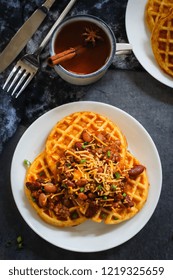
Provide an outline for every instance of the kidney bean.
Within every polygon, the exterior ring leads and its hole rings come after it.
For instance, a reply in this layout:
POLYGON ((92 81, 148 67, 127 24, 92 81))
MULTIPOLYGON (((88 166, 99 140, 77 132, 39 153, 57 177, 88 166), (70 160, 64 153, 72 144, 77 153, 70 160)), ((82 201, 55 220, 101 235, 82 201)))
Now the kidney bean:
POLYGON ((125 199, 123 203, 124 203, 126 207, 133 207, 134 205, 134 203, 131 199, 129 195, 126 195, 125 199))
POLYGON ((29 190, 33 191, 38 190, 41 188, 41 183, 36 181, 34 182, 26 182, 26 186, 29 190))
POLYGON ((99 167, 97 171, 99 173, 103 173, 104 169, 101 167, 99 167))
POLYGON ((44 187, 45 192, 50 193, 55 193, 57 190, 56 186, 54 184, 50 183, 47 183, 43 185, 44 187))
POLYGON ((85 129, 82 133, 82 138, 84 142, 91 142, 92 141, 92 137, 85 129))
POLYGON ((101 132, 97 132, 96 134, 97 138, 101 140, 103 142, 107 139, 105 137, 101 132))
POLYGON ((65 183, 67 186, 75 187, 75 183, 74 182, 70 180, 66 180, 65 183))
POLYGON ((132 168, 131 169, 130 171, 129 169, 129 173, 128 171, 130 178, 138 177, 137 176, 139 175, 144 171, 145 167, 141 165, 136 165, 132 168))
POLYGON ((76 142, 75 144, 75 148, 79 150, 83 150, 82 145, 83 147, 83 143, 79 142, 76 142))
POLYGON ((78 198, 82 200, 86 200, 87 199, 87 195, 83 193, 79 193, 78 196, 78 198))
POLYGON ((39 199, 38 199, 40 207, 44 207, 45 206, 47 202, 47 198, 45 194, 43 193, 42 193, 39 195, 39 199))
POLYGON ((81 179, 77 181, 76 184, 78 187, 82 187, 87 184, 88 180, 86 179, 81 179))

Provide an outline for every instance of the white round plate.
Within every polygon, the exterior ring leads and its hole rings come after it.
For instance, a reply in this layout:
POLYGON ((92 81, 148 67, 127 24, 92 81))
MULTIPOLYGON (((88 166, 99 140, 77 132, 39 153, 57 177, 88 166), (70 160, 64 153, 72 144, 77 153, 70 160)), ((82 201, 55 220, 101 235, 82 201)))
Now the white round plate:
POLYGON ((79 252, 96 252, 112 248, 125 242, 131 238, 141 230, 148 221, 153 213, 158 202, 160 194, 162 181, 162 172, 160 160, 156 147, 149 135, 140 123, 124 111, 110 105, 102 103, 89 101, 81 101, 67 104, 57 107, 46 113, 36 120, 26 131, 21 138, 17 146, 12 160, 11 173, 11 183, 13 196, 17 206, 26 223, 41 237, 56 246, 66 249, 79 252), (37 155, 44 149, 46 139, 53 126, 62 118, 76 111, 91 111, 99 113, 108 117, 119 126, 126 137, 128 142, 130 151, 146 166, 150 183, 150 187, 148 199, 142 210, 135 216, 131 219, 118 225, 106 225, 103 223, 97 223, 88 221, 78 226, 69 228, 56 228, 42 221, 32 208, 24 194, 24 180, 26 171, 23 162, 26 159, 32 162, 37 155))
POLYGON ((173 87, 173 79, 168 75, 163 72, 158 65, 154 57, 151 46, 150 39, 150 33, 146 25, 145 20, 144 14, 145 10, 145 6, 147 2, 147 0, 129 0, 127 4, 126 13, 126 30, 128 38, 130 44, 132 44, 133 51, 136 57, 141 64, 148 73, 149 73, 156 79, 162 83, 170 87, 173 87))

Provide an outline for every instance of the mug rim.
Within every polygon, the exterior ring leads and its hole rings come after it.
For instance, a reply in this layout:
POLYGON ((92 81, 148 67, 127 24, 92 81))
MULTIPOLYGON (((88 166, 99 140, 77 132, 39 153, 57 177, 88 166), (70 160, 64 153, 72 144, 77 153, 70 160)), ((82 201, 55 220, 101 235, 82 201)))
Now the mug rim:
POLYGON ((107 70, 108 68, 111 64, 115 54, 116 50, 116 39, 114 34, 112 30, 106 22, 105 22, 101 19, 95 16, 91 15, 75 15, 67 18, 58 25, 54 31, 50 42, 50 52, 51 56, 54 55, 55 55, 54 46, 55 40, 57 35, 57 31, 65 24, 71 21, 75 20, 79 18, 84 19, 89 19, 93 20, 96 24, 98 23, 100 28, 104 27, 103 28, 104 32, 108 33, 109 34, 108 37, 110 41, 111 47, 111 52, 106 62, 102 67, 95 71, 88 74, 77 74, 77 73, 66 70, 64 67, 59 64, 54 66, 54 68, 55 70, 63 72, 68 75, 74 78, 88 78, 93 77, 107 70))

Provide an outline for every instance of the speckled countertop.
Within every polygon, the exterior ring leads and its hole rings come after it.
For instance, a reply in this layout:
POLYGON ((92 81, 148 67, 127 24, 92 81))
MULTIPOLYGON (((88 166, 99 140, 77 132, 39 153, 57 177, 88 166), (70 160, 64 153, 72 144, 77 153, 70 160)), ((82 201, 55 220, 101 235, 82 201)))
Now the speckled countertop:
MULTIPOLYGON (((0 175, 0 183, 1 187, 0 206, 1 217, 0 222, 0 259, 173 259, 173 189, 172 185, 173 157, 172 141, 173 135, 173 90, 151 77, 141 66, 133 54, 116 57, 106 75, 97 83, 87 86, 74 86, 66 83, 50 68, 46 65, 45 61, 49 54, 49 45, 42 54, 42 68, 18 100, 14 100, 1 88, 14 63, 7 68, 0 76, 0 175), (46 112, 55 107, 66 103, 80 100, 83 101, 87 100, 104 102, 122 109, 137 119, 148 131, 155 143, 161 159, 163 171, 163 183, 161 196, 157 207, 153 215, 145 227, 135 236, 127 242, 117 247, 103 252, 93 253, 76 253, 61 249, 52 245, 41 238, 27 225, 16 208, 11 191, 10 180, 10 169, 12 157, 16 146, 20 138, 33 121, 46 112), (22 236, 24 245, 22 249, 18 250, 16 239, 18 235, 22 236)), ((91 14, 100 17, 109 24, 116 36, 118 42, 128 42, 125 30, 125 12, 127 0, 118 1, 106 0, 97 1, 89 0, 87 1, 78 1, 68 15, 85 14, 91 14)), ((0 0, 0 52, 27 18, 43 1, 39 0, 31 1, 8 0, 10 1, 0 0)), ((29 42, 22 54, 26 51, 32 52, 36 48, 68 1, 64 0, 55 2, 49 15, 29 42)))

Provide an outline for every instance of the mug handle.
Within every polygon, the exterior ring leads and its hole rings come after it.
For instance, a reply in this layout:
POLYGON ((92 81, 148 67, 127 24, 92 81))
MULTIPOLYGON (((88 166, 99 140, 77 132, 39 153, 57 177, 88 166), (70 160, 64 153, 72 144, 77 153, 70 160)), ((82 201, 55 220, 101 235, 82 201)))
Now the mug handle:
POLYGON ((116 43, 116 54, 119 55, 123 54, 127 54, 131 53, 133 49, 132 50, 132 45, 128 43, 116 43))

